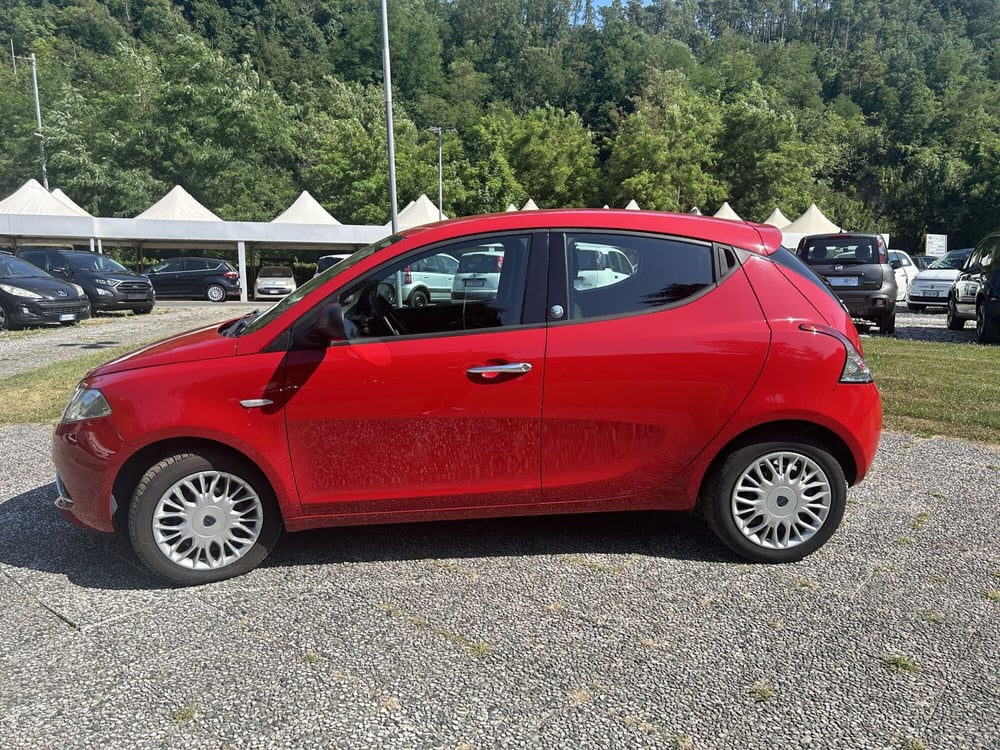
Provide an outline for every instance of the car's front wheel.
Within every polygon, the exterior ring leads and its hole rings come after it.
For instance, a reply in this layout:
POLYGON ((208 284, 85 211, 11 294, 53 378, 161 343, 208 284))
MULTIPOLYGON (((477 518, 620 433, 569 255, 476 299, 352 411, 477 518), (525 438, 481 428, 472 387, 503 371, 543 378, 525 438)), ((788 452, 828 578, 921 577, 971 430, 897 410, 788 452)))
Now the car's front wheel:
POLYGON ((980 301, 976 307, 976 330, 977 340, 981 343, 989 343, 991 344, 1000 342, 1000 321, 988 315, 985 305, 980 301))
POLYGON ((10 318, 4 305, 0 302, 0 331, 10 328, 10 318))
POLYGON ((226 301, 228 296, 226 289, 222 285, 216 284, 212 284, 207 287, 205 294, 206 297, 209 301, 218 303, 226 301))
POLYGON ((144 564, 159 576, 180 585, 194 585, 225 579, 248 572, 265 559, 277 540, 282 526, 276 499, 267 481, 254 466, 226 453, 206 450, 200 453, 181 453, 167 457, 150 467, 141 478, 135 490, 129 512, 128 529, 133 548, 144 564))
POLYGON ((737 554, 756 562, 775 563, 796 561, 812 553, 827 541, 840 523, 846 504, 846 483, 842 468, 825 447, 808 437, 779 434, 738 448, 728 455, 705 484, 701 504, 708 524, 724 543, 737 554))
POLYGON ((429 301, 428 295, 425 291, 417 289, 413 291, 410 296, 408 302, 409 306, 414 307, 422 307, 427 305, 429 301))

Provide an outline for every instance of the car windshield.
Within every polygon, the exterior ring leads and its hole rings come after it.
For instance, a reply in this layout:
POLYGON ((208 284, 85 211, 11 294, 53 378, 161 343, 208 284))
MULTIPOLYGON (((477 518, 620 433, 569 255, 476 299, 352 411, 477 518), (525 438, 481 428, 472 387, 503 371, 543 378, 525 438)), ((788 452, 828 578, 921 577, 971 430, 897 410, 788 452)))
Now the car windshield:
POLYGON ((121 273, 130 273, 126 268, 119 263, 103 255, 92 253, 74 253, 67 256, 70 266, 76 271, 88 272, 121 273))
POLYGON ((296 304, 318 287, 324 284, 330 279, 340 274, 379 251, 389 247, 402 239, 402 235, 391 235, 362 249, 342 261, 337 263, 303 284, 242 327, 238 329, 238 335, 254 332, 262 328, 279 316, 286 310, 296 304))
POLYGON ((293 273, 291 267, 281 266, 263 266, 258 274, 258 277, 279 278, 293 278, 293 273))
POLYGON ((945 255, 931 263, 928 268, 933 269, 946 269, 957 270, 962 268, 971 253, 971 250, 958 250, 949 252, 945 255))
POLYGON ((0 255, 0 278, 10 279, 15 278, 26 278, 49 277, 50 274, 28 262, 12 256, 0 255))

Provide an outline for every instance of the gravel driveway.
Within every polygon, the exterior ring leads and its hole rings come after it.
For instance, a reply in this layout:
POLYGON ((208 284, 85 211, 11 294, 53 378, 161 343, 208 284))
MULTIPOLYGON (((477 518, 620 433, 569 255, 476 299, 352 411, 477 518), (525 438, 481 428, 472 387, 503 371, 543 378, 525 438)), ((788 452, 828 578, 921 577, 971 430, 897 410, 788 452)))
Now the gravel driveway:
MULTIPOLYGON (((686 514, 656 513, 563 517, 336 529, 285 535, 266 564, 242 578, 193 589, 167 589, 141 569, 123 541, 71 527, 55 510, 47 426, 0 427, 0 596, 6 605, 0 628, 0 746, 7 748, 766 748, 997 748, 1000 734, 1000 511, 996 500, 1000 449, 948 439, 886 433, 869 479, 851 491, 844 525, 823 549, 800 563, 780 566, 747 565, 725 551, 699 519, 686 514)), ((23 361, 8 355, 10 340, 0 340, 3 363, 23 361)), ((124 340, 120 327, 109 326, 103 339, 124 340)), ((944 329, 943 316, 913 316, 935 322, 944 329)))

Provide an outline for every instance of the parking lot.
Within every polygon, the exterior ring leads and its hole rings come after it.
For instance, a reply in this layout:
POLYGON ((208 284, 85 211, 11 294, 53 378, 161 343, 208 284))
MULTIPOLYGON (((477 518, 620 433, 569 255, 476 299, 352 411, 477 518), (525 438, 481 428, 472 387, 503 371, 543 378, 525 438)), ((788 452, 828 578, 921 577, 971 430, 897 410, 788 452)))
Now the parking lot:
MULTIPOLYGON (((0 626, 0 740, 3 748, 906 748, 997 748, 1000 734, 1000 561, 998 487, 1000 447, 886 432, 869 478, 851 491, 843 526, 826 546, 803 562, 780 566, 748 565, 726 551, 699 518, 688 514, 644 513, 345 528, 285 535, 265 565, 241 578, 192 589, 169 589, 143 571, 124 541, 78 530, 58 514, 48 448, 51 426, 0 427, 0 595, 6 603, 0 626)), ((132 344, 248 311, 256 305, 162 305, 150 316, 99 318, 91 324, 0 338, 0 377, 95 349, 132 344)), ((942 315, 899 314, 896 337, 974 343, 974 331, 949 332, 942 315)))

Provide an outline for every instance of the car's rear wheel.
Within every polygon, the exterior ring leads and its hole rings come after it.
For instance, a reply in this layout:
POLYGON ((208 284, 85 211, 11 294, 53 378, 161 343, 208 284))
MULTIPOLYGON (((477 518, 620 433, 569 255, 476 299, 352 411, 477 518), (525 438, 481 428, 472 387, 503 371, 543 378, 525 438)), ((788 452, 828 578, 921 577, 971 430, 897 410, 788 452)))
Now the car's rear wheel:
POLYGON ((704 486, 701 504, 708 524, 724 543, 737 554, 756 562, 775 563, 796 561, 815 551, 827 541, 840 523, 846 504, 846 483, 841 466, 822 444, 807 437, 777 434, 761 441, 739 447, 727 456, 704 486))
POLYGON ((949 330, 958 331, 964 329, 965 321, 963 318, 959 317, 956 308, 954 298, 949 299, 946 324, 949 330))
POLYGON ((907 307, 909 311, 914 312, 923 312, 926 306, 911 303, 907 303, 907 307))
POLYGON ((976 330, 977 340, 981 343, 989 343, 991 344, 1000 342, 1000 321, 989 316, 983 303, 979 302, 976 307, 976 330))
POLYGON ((879 316, 876 322, 881 333, 887 335, 892 335, 895 331, 895 312, 891 313, 887 313, 879 316))
POLYGON ((429 296, 425 291, 417 289, 413 291, 410 295, 408 302, 409 306, 414 307, 422 307, 427 305, 429 301, 429 296))
POLYGON ((222 285, 216 284, 212 284, 207 287, 205 294, 206 297, 209 301, 218 303, 226 301, 228 295, 226 290, 222 285))
POLYGON ((10 318, 4 305, 0 302, 0 331, 4 330, 9 328, 10 324, 10 318))
POLYGON ((274 545, 281 531, 280 513, 272 490, 263 475, 251 464, 222 452, 206 451, 199 453, 182 453, 167 457, 150 467, 141 478, 133 495, 128 524, 130 540, 137 555, 150 570, 173 583, 193 585, 225 579, 248 572, 264 560, 274 545))

